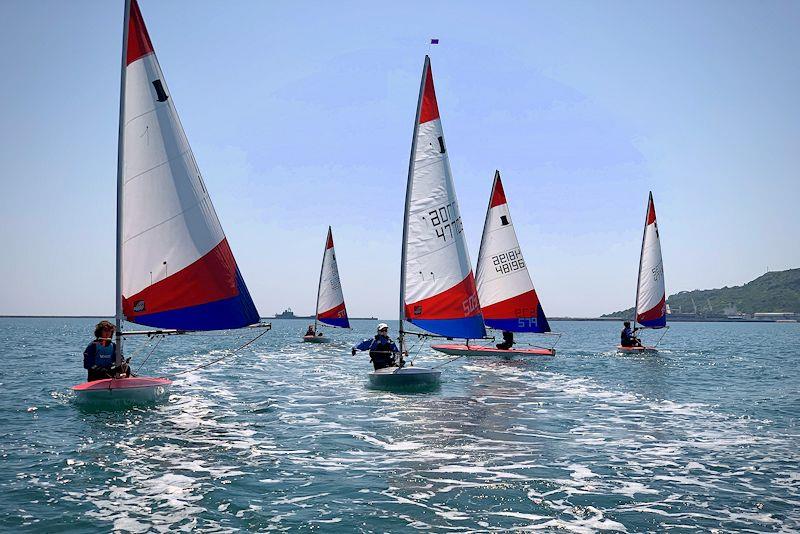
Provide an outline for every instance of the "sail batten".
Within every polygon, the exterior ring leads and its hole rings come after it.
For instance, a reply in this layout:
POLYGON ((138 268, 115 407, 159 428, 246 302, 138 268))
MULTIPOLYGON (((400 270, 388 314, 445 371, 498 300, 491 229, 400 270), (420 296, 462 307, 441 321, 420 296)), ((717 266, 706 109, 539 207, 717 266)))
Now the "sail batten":
POLYGON ((332 230, 329 226, 324 253, 318 290, 316 313, 317 321, 333 326, 344 328, 349 328, 350 326, 344 299, 343 292, 339 275, 332 234, 332 230))
POLYGON ((494 178, 481 241, 476 272, 478 294, 485 323, 488 327, 507 331, 544 333, 551 330, 539 300, 517 238, 499 171, 496 170, 494 178))
POLYGON ((475 282, 463 233, 463 228, 448 158, 429 58, 426 55, 415 123, 406 199, 402 267, 402 301, 400 320, 404 319, 428 331, 450 337, 479 338, 485 335, 475 282))
POLYGON ((635 314, 635 321, 644 326, 652 328, 661 328, 666 326, 666 299, 663 263, 660 244, 660 238, 652 192, 650 192, 648 200, 648 204, 644 229, 637 285, 637 292, 635 314))
POLYGON ((124 317, 131 322, 156 327, 189 330, 211 330, 243 327, 259 321, 259 316, 239 270, 204 183, 177 113, 136 0, 131 0, 124 70, 124 115, 122 119, 122 205, 121 298, 124 317))

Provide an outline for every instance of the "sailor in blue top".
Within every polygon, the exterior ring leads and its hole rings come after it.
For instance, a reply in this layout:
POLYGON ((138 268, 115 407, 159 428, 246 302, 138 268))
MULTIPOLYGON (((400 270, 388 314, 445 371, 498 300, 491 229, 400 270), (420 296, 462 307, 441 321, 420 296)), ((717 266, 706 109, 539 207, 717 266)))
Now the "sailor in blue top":
POLYGON ((97 324, 94 333, 96 339, 89 344, 84 352, 84 367, 88 372, 87 382, 115 377, 118 373, 126 376, 130 376, 130 370, 126 362, 123 362, 121 367, 116 367, 117 348, 115 343, 111 340, 115 331, 115 326, 108 321, 102 321, 97 324))
POLYGON ((398 348, 392 339, 388 335, 388 325, 384 323, 380 323, 377 328, 377 334, 371 339, 366 339, 351 349, 351 354, 355 355, 357 350, 360 351, 369 350, 370 358, 373 364, 375 370, 395 366, 401 367, 405 364, 398 348))
POLYGON ((621 333, 621 346, 628 347, 641 346, 641 342, 634 334, 640 329, 636 328, 631 330, 629 321, 624 321, 624 327, 621 333))

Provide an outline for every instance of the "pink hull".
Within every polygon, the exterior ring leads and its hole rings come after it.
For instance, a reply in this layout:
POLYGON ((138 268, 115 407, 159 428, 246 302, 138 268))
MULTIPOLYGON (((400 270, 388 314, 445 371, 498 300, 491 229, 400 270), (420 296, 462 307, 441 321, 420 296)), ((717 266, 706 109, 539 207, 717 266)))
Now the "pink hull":
POLYGON ((433 345, 432 348, 445 354, 461 356, 480 355, 488 356, 535 355, 551 356, 555 354, 555 349, 541 348, 537 347, 524 349, 514 348, 507 350, 498 349, 494 347, 476 345, 470 346, 458 344, 447 344, 445 345, 433 345))
POLYGON ((131 378, 105 379, 83 383, 70 388, 75 392, 78 399, 91 401, 98 400, 112 400, 142 402, 151 402, 166 399, 172 382, 165 378, 143 377, 129 377, 131 378))

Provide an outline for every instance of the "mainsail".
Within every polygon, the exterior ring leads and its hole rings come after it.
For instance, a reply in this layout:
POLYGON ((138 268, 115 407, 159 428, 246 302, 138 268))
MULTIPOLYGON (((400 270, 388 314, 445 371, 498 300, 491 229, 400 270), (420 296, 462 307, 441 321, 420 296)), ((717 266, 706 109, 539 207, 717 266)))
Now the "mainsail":
POLYGON ((124 56, 121 160, 123 168, 121 190, 122 251, 118 260, 121 264, 121 297, 124 316, 128 321, 150 326, 188 330, 204 330, 237 328, 259 322, 259 316, 242 277, 216 214, 173 103, 136 0, 131 0, 124 56))
POLYGON ((664 275, 659 233, 654 205, 652 192, 650 192, 643 236, 638 277, 635 316, 636 322, 650 328, 661 328, 666 326, 666 309, 664 275))
POLYGON ((496 171, 485 221, 476 270, 477 289, 485 324, 492 328, 517 332, 549 332, 550 328, 535 290, 515 232, 499 171, 496 171))
POLYGON ((345 328, 350 328, 342 290, 334 247, 331 228, 329 226, 321 270, 318 291, 316 314, 318 321, 333 326, 345 328))
POLYGON ((472 339, 484 337, 485 333, 475 282, 463 233, 463 228, 452 178, 435 92, 429 56, 425 56, 413 137, 406 196, 401 267, 401 299, 400 322, 406 320, 430 332, 446 336, 472 339))

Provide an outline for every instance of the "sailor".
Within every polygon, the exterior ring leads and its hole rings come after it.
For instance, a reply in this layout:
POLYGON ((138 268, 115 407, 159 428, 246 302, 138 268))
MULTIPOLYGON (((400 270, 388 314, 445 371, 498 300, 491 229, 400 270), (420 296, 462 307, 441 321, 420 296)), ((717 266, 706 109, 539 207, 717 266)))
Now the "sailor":
POLYGON ((640 340, 635 336, 635 332, 639 331, 638 327, 631 330, 630 321, 624 321, 624 327, 621 333, 621 346, 626 347, 630 347, 641 346, 640 340))
MULTIPOLYGON (((371 339, 366 339, 351 349, 351 354, 355 355, 357 350, 360 351, 369 350, 370 358, 373 364, 375 370, 394 366, 398 366, 398 356, 400 351, 392 339, 388 335, 388 325, 385 323, 380 323, 377 328, 377 334, 371 339)), ((399 360, 399 366, 402 367, 404 363, 401 354, 399 360)))
POLYGON ((130 377, 130 369, 125 361, 118 367, 116 366, 117 346, 112 340, 115 330, 115 326, 108 321, 103 320, 97 324, 94 333, 96 339, 89 344, 84 352, 84 367, 88 372, 87 382, 115 377, 117 373, 130 377))
POLYGON ((304 336, 315 336, 316 334, 315 335, 314 325, 309 325, 307 329, 307 331, 304 336))
POLYGON ((503 342, 496 345, 497 348, 503 350, 509 350, 514 344, 514 337, 513 332, 509 331, 503 331, 502 334, 503 338, 503 342))

